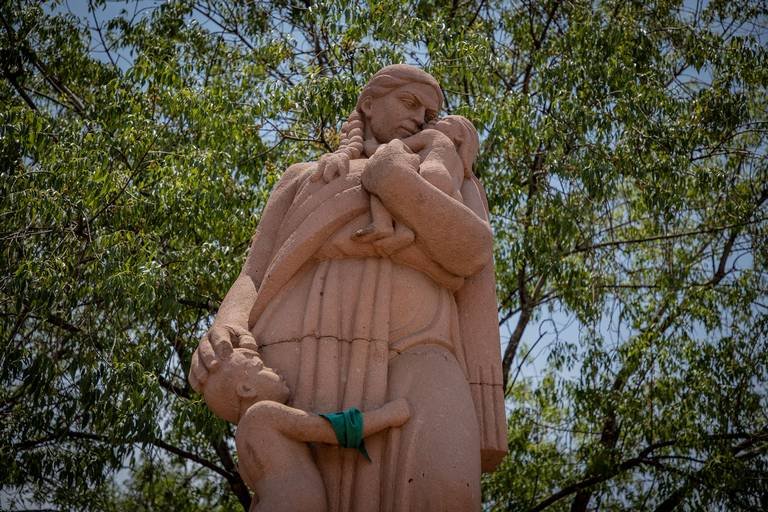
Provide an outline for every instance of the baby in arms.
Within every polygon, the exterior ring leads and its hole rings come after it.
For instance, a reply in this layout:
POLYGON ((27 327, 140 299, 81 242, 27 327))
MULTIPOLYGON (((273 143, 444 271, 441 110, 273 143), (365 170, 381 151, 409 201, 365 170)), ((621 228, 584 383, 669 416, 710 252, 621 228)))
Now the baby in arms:
MULTIPOLYGON (((458 201, 463 200, 460 191, 464 179, 471 175, 473 163, 479 148, 478 134, 470 121, 462 116, 449 115, 402 141, 410 150, 418 154, 420 158, 419 174, 429 183, 458 201)), ((371 196, 371 223, 353 234, 353 239, 360 242, 373 242, 386 252, 391 253, 413 242, 414 235, 410 228, 395 222, 380 200, 375 196, 371 196)))
MULTIPOLYGON (((235 348, 232 353, 209 363, 204 375, 190 374, 190 382, 195 390, 201 393, 210 409, 218 416, 238 425, 235 438, 239 459, 239 471, 245 482, 262 500, 254 499, 251 511, 287 512, 292 511, 324 512, 326 508, 325 488, 320 474, 311 457, 308 442, 324 443, 356 448, 366 455, 363 439, 384 429, 403 425, 410 417, 409 406, 404 399, 392 401, 380 408, 362 414, 358 409, 349 409, 340 413, 318 415, 284 405, 291 393, 286 384, 274 370, 265 366, 257 351, 250 348, 235 348)), ((194 357, 204 358, 196 352, 194 357)))

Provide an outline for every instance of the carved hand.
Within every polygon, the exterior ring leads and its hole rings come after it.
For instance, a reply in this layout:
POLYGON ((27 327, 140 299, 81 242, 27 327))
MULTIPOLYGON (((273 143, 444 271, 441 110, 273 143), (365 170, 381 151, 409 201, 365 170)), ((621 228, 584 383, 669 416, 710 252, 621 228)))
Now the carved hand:
POLYGON ((394 168, 401 168, 408 169, 418 174, 420 159, 418 155, 413 153, 409 147, 400 140, 396 139, 388 143, 381 145, 366 163, 365 168, 361 176, 361 180, 364 188, 369 191, 375 192, 383 177, 394 168))
POLYGON ((385 404, 380 408, 367 411, 364 413, 363 430, 364 437, 367 437, 380 431, 386 428, 399 427, 408 421, 411 416, 411 409, 406 399, 400 398, 385 404))
POLYGON ((256 341, 247 329, 223 324, 214 324, 201 340, 192 358, 190 373, 200 381, 204 381, 206 373, 219 364, 219 360, 231 355, 235 347, 248 348, 254 350, 258 349, 256 341))
POLYGON ((411 416, 411 409, 406 399, 400 398, 383 405, 380 410, 383 416, 387 418, 390 426, 395 427, 401 426, 409 420, 411 416))
POLYGON ((218 324, 215 322, 208 332, 207 336, 214 350, 218 354, 222 354, 231 351, 232 348, 249 348, 257 351, 257 346, 255 340, 247 328, 235 325, 225 324, 218 324))
POLYGON ((331 153, 321 156, 316 168, 310 177, 311 181, 317 181, 321 178, 327 183, 337 177, 345 177, 349 170, 349 156, 345 153, 331 153))

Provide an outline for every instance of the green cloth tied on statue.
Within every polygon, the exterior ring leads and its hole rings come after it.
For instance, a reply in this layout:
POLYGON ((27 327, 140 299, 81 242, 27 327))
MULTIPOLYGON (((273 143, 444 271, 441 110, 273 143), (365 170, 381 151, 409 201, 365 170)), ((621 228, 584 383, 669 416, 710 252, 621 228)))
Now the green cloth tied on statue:
POLYGON ((365 447, 363 436, 363 413, 358 409, 353 407, 340 412, 323 414, 319 415, 329 421, 336 435, 339 445, 346 448, 354 448, 361 452, 368 461, 372 461, 365 447))

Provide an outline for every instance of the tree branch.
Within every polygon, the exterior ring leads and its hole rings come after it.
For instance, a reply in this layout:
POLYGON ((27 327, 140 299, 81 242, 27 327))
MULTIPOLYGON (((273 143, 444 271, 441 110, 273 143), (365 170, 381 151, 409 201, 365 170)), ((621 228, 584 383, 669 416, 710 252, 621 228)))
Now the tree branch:
MULTIPOLYGON (((50 442, 60 440, 64 438, 82 439, 100 442, 110 444, 136 444, 147 443, 167 451, 173 454, 201 465, 219 474, 229 480, 233 479, 232 473, 197 455, 172 445, 160 439, 156 438, 145 440, 116 440, 103 435, 86 432, 71 430, 66 430, 38 439, 24 442, 13 445, 14 450, 22 450, 33 449, 50 442)), ((239 474, 237 474, 235 469, 235 473, 239 480, 239 474)))
POLYGON ((518 273, 518 289, 520 293, 520 315, 514 331, 513 332, 505 349, 502 360, 502 369, 503 389, 506 390, 509 379, 512 364, 525 329, 530 321, 532 313, 540 298, 541 289, 546 281, 546 276, 540 276, 534 287, 531 297, 528 295, 525 282, 525 269, 523 267, 518 273))
POLYGON ((239 473, 230 452, 229 448, 222 438, 217 440, 212 440, 212 445, 220 460, 230 475, 227 479, 232 490, 237 497, 244 509, 248 511, 251 505, 251 494, 239 473))
POLYGON ((578 253, 592 251, 607 247, 644 243, 661 240, 666 240, 704 234, 716 233, 735 228, 744 227, 766 221, 768 217, 762 217, 756 219, 719 226, 707 227, 703 227, 695 230, 644 237, 619 240, 613 240, 590 245, 586 246, 582 245, 562 254, 563 257, 578 253))
POLYGON ((221 468, 213 463, 196 455, 169 444, 159 439, 156 438, 149 441, 149 443, 176 455, 183 458, 193 461, 221 475, 229 481, 235 478, 239 479, 239 474, 231 472, 221 468))
POLYGON ((177 396, 182 398, 189 399, 191 398, 189 390, 187 387, 181 387, 175 384, 161 375, 157 375, 158 384, 163 388, 177 396))
MULTIPOLYGON (((685 447, 684 440, 674 439, 653 443, 645 447, 634 457, 628 459, 599 474, 590 476, 563 488, 540 502, 535 506, 528 510, 528 512, 538 512, 563 499, 574 493, 579 493, 597 484, 604 482, 625 471, 644 464, 653 464, 647 457, 655 450, 679 445, 685 447)), ((712 440, 745 439, 742 442, 732 448, 733 453, 737 453, 743 450, 745 446, 749 446, 768 438, 768 432, 764 429, 754 433, 736 433, 704 436, 706 440, 712 440)))

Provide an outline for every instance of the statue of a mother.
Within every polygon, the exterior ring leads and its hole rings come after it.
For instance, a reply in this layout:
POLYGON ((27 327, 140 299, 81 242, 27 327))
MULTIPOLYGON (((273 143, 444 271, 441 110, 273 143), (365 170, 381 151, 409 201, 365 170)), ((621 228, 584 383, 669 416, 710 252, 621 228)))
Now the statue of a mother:
MULTIPOLYGON (((284 377, 292 393, 289 406, 318 413, 333 412, 352 407, 366 411, 403 396, 411 404, 412 416, 403 427, 389 429, 365 440, 371 463, 357 451, 319 444, 312 446, 312 455, 325 483, 329 511, 480 511, 480 473, 496 466, 506 450, 506 427, 501 386, 499 344, 492 258, 492 239, 483 189, 469 169, 460 187, 460 200, 442 192, 419 174, 419 158, 400 141, 420 131, 441 110, 442 92, 434 77, 408 64, 382 68, 364 87, 356 108, 343 127, 341 148, 317 162, 291 165, 277 184, 264 211, 241 274, 227 294, 200 349, 221 356, 241 344, 256 343, 264 361, 284 377), (398 223, 414 233, 406 247, 384 251, 380 242, 363 242, 353 235, 370 223, 370 198, 375 195, 398 223)), ((457 154, 477 154, 477 135, 469 140, 457 140, 457 154)))

